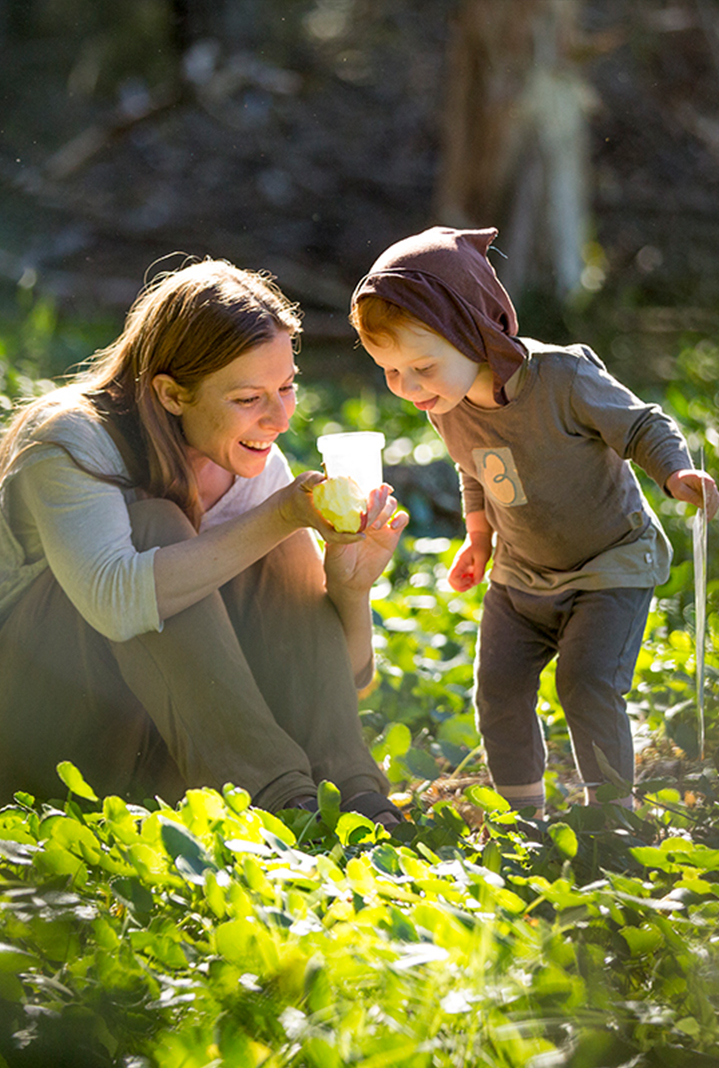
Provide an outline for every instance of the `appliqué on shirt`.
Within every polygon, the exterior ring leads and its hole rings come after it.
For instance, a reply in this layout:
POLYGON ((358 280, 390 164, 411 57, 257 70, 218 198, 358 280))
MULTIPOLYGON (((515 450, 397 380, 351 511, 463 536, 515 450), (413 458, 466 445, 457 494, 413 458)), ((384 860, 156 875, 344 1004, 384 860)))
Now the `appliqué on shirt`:
POLYGON ((477 477, 488 494, 499 504, 510 507, 527 503, 527 499, 510 447, 479 448, 472 449, 472 456, 476 467, 477 477))

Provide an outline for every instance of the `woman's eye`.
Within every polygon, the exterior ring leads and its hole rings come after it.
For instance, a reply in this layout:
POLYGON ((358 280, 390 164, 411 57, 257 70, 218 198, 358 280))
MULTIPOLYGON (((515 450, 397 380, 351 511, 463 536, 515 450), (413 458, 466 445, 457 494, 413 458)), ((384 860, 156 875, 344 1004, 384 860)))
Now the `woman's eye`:
POLYGON ((256 396, 245 398, 235 398, 234 403, 240 406, 249 406, 257 402, 259 398, 256 396))
POLYGON ((298 384, 294 382, 285 386, 281 387, 280 392, 285 395, 297 394, 298 384))

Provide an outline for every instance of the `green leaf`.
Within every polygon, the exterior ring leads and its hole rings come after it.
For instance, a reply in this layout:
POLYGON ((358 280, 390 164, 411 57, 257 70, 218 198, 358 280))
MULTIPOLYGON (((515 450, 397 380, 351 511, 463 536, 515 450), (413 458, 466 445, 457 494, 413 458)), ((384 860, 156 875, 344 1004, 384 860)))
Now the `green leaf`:
POLYGON ((317 793, 320 815, 322 820, 330 831, 334 832, 340 817, 340 807, 341 795, 339 790, 332 781, 324 780, 319 784, 317 793))
POLYGON ((473 804, 488 812, 506 812, 511 811, 511 805, 506 799, 490 787, 475 784, 465 789, 464 794, 467 799, 473 804))
POLYGON ((16 973, 26 971, 32 966, 37 965, 37 958, 27 951, 5 943, 0 943, 0 972, 16 973))
POLYGON ((161 837, 166 850, 173 859, 178 870, 187 881, 200 884, 204 881, 204 872, 207 868, 216 870, 216 866, 208 856, 200 842, 184 827, 174 822, 163 820, 161 826, 161 837))
POLYGON ((244 814, 249 807, 251 800, 249 793, 245 790, 230 783, 226 783, 222 789, 223 798, 230 809, 238 815, 244 814))
POLYGON ((394 758, 402 756, 408 751, 412 742, 412 736, 409 728, 406 724, 398 722, 388 727, 379 737, 372 748, 372 754, 375 760, 380 763, 388 756, 394 758))
POLYGON ((616 770, 612 767, 603 751, 594 743, 592 743, 595 756, 601 772, 610 783, 616 787, 620 788, 625 792, 620 796, 628 796, 632 790, 632 784, 623 779, 616 770))
POLYGON ((578 848, 578 839, 573 829, 567 823, 559 822, 550 825, 547 830, 549 835, 560 854, 565 857, 571 859, 576 856, 578 848))
POLYGON ((425 750, 414 747, 412 747, 400 759, 405 766, 408 772, 408 777, 411 778, 433 781, 439 777, 441 773, 436 762, 430 754, 425 750))
POLYGON ((32 864, 33 854, 40 848, 34 845, 27 844, 12 840, 0 840, 0 856, 14 864, 26 866, 32 864))
POLYGON ((110 887, 118 899, 141 918, 147 918, 152 911, 154 900, 149 890, 135 877, 121 877, 110 880, 110 887))
POLYGON ((624 938, 628 945, 632 956, 641 956, 653 953, 664 943, 664 937, 660 929, 654 924, 646 922, 637 927, 624 927, 620 929, 620 933, 624 938))
POLYGON ((63 761, 56 765, 56 770, 60 778, 72 793, 87 800, 95 801, 99 800, 91 786, 89 786, 80 772, 70 761, 63 761))
POLYGON ((596 790, 596 798, 600 803, 610 802, 621 799, 627 796, 625 786, 618 786, 609 782, 601 784, 596 790))

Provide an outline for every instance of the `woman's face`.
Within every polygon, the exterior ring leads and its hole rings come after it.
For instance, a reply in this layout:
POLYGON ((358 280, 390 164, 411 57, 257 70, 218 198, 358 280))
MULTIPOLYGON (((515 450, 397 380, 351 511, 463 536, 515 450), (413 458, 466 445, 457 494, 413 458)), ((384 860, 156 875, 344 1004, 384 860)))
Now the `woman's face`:
POLYGON ((263 471, 273 443, 287 429, 296 405, 294 378, 297 372, 290 334, 279 329, 273 338, 248 350, 227 365, 205 377, 193 395, 179 387, 169 375, 157 375, 153 382, 162 406, 180 417, 190 459, 196 468, 201 468, 208 460, 232 474, 247 478, 255 477, 263 471))

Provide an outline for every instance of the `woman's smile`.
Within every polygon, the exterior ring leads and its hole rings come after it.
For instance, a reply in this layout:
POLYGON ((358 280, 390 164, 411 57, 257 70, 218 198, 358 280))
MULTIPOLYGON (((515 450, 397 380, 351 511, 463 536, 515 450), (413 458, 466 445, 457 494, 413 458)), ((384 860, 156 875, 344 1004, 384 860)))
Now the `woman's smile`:
POLYGON ((296 403, 294 378, 297 372, 290 333, 279 329, 270 340, 254 346, 220 369, 206 376, 192 396, 181 390, 175 392, 173 409, 180 418, 189 458, 200 481, 208 475, 208 464, 214 465, 235 476, 254 478, 263 471, 273 444, 288 428, 296 403))

